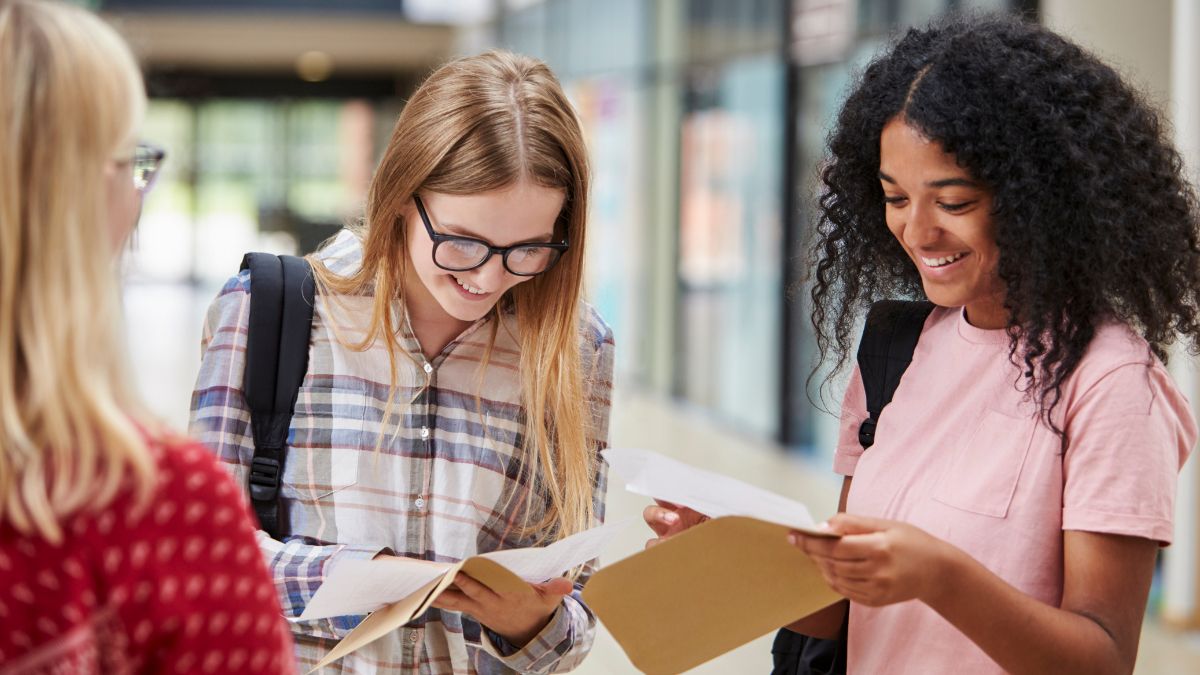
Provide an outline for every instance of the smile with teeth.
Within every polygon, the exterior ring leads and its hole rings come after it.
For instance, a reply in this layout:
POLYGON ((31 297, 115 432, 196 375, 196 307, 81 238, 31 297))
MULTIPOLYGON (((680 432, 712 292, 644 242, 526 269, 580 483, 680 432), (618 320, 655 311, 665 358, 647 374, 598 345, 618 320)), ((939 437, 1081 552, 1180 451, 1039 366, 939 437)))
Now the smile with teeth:
POLYGON ((921 261, 927 266, 933 268, 943 267, 952 263, 956 262, 966 256, 966 251, 949 256, 936 258, 930 258, 920 257, 921 261))
POLYGON ((479 295, 486 295, 488 292, 477 288, 462 280, 457 277, 454 277, 455 280, 463 289, 472 294, 479 295))

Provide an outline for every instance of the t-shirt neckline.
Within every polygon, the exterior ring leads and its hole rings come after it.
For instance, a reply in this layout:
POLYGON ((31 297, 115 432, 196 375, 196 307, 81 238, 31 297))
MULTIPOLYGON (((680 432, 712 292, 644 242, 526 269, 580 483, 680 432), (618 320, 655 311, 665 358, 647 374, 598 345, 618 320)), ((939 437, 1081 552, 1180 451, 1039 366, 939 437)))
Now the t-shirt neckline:
POLYGON ((969 323, 965 314, 965 307, 958 307, 957 312, 957 323, 959 336, 968 342, 976 344, 999 344, 1007 342, 1009 338, 1006 329, 985 329, 974 326, 969 323))

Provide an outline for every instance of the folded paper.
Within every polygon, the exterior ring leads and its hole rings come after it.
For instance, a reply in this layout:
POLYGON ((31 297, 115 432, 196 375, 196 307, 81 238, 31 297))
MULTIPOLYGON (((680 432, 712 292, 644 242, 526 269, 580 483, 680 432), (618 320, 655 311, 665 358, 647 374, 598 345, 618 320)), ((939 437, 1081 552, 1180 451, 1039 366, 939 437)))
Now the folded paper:
POLYGON ((584 600, 619 643, 635 666, 648 675, 665 675, 683 672, 842 599, 827 586, 813 560, 786 540, 793 528, 821 536, 835 536, 815 529, 812 519, 803 504, 717 474, 708 473, 654 453, 631 450, 607 450, 604 454, 614 472, 627 481, 629 491, 695 509, 714 518, 594 573, 583 592, 584 600))
POLYGON ((297 619, 301 621, 373 612, 326 655, 313 671, 323 668, 408 623, 425 612, 442 592, 452 585, 458 572, 463 572, 498 593, 534 593, 529 584, 546 581, 596 558, 619 531, 631 523, 624 521, 605 525, 565 538, 545 547, 496 551, 477 555, 455 563, 443 563, 388 557, 366 561, 347 561, 336 565, 297 619))
POLYGON ((723 475, 699 469, 657 453, 643 450, 610 448, 602 452, 612 471, 623 480, 627 491, 687 507, 712 518, 730 515, 746 516, 786 526, 820 536, 833 536, 828 533, 815 529, 814 521, 805 505, 777 494, 723 475))

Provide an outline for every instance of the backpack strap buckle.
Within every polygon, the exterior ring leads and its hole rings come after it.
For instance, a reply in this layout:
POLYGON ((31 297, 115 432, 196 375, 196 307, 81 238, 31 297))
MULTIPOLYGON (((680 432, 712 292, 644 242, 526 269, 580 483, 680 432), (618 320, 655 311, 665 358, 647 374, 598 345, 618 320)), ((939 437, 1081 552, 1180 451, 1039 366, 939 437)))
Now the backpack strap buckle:
POLYGON ((252 500, 258 501, 274 499, 278 492, 280 481, 281 466, 279 461, 275 458, 256 455, 252 460, 249 477, 249 489, 252 500))
POLYGON ((864 450, 871 447, 875 440, 875 435, 877 424, 875 417, 870 417, 862 422, 858 431, 858 439, 860 445, 864 450))

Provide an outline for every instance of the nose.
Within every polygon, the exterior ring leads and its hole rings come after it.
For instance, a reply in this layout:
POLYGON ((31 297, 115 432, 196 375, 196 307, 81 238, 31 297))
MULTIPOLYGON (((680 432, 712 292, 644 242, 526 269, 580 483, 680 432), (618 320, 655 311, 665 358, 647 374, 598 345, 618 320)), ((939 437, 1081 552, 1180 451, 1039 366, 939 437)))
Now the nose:
POLYGON ((500 287, 504 282, 509 273, 503 264, 502 254, 495 254, 482 266, 476 269, 474 276, 477 281, 477 285, 482 288, 489 291, 493 291, 500 287))
POLYGON ((933 207, 917 204, 914 199, 906 214, 906 220, 903 235, 904 242, 910 249, 915 250, 934 246, 939 238, 941 229, 937 223, 933 207))

